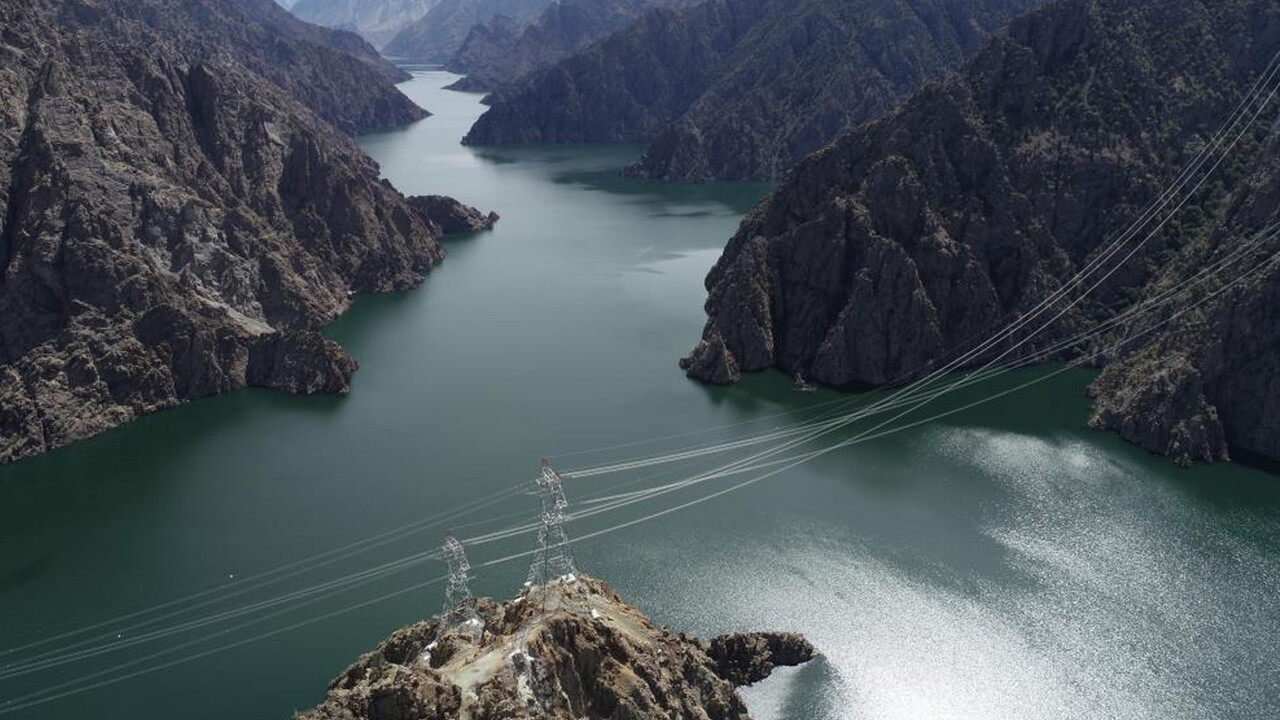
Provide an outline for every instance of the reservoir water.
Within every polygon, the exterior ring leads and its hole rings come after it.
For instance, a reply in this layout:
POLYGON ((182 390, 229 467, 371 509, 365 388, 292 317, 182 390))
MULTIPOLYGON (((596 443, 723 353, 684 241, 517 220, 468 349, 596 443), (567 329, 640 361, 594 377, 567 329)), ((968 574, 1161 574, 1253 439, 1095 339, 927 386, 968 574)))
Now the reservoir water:
MULTIPOLYGON (((361 298, 327 331, 362 363, 350 397, 305 398, 254 390, 193 403, 49 455, 0 469, 0 652, 102 622, 83 647, 72 636, 0 657, 0 717, 30 720, 279 720, 320 700, 329 680, 393 629, 440 610, 441 585, 405 590, 440 576, 439 563, 419 562, 332 595, 305 589, 434 548, 450 526, 464 539, 532 519, 535 500, 514 490, 549 455, 560 468, 588 467, 766 431, 828 409, 837 395, 793 393, 788 378, 768 372, 727 390, 687 382, 674 361, 698 339, 704 276, 741 216, 768 189, 758 185, 671 186, 622 179, 617 171, 636 156, 638 147, 465 148, 458 141, 483 108, 477 96, 441 90, 453 76, 421 70, 404 90, 436 115, 410 127, 360 140, 390 180, 406 193, 445 193, 503 216, 495 231, 448 241, 449 258, 413 293, 361 298), (288 564, 488 497, 492 504, 318 567, 288 564), (6 714, 2 703, 43 691, 54 693, 91 689, 6 714), (53 650, 39 671, 5 679, 5 664, 53 650), (207 625, 201 619, 294 592, 291 599, 207 625), (145 643, 147 630, 185 624, 188 630, 145 643), (182 605, 154 606, 210 589, 222 589, 182 605), (150 627, 131 623, 193 606, 150 627), (284 566, 271 586, 253 577, 284 566)), ((1275 719, 1280 696, 1280 478, 1229 464, 1182 469, 1086 427, 1088 373, 1039 369, 1017 373, 937 405, 941 410, 1031 380, 1043 382, 992 403, 820 458, 748 487, 635 524, 626 524, 710 495, 754 475, 722 479, 571 523, 580 568, 607 580, 659 622, 705 635, 752 629, 802 630, 825 654, 818 662, 782 673, 746 693, 759 720, 1169 718, 1275 719)), ((739 453, 565 484, 571 502, 657 485, 747 454, 739 453)), ((509 597, 524 579, 527 559, 484 565, 532 546, 525 535, 471 547, 477 592, 509 597)))

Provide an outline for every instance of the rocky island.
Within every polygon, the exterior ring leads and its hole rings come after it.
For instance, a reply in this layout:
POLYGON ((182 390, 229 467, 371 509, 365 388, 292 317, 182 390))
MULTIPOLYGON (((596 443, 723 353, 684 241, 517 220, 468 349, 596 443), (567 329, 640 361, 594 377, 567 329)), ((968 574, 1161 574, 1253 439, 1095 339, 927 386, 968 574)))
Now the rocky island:
POLYGON ((799 665, 813 659, 817 651, 801 636, 790 633, 734 633, 706 641, 658 627, 600 580, 582 576, 535 587, 506 604, 485 598, 473 603, 482 626, 446 623, 439 617, 399 630, 334 680, 323 704, 294 716, 294 720, 505 720, 525 718, 564 720, 637 720, 668 717, 749 720, 747 708, 735 689, 767 678, 776 667, 799 665))

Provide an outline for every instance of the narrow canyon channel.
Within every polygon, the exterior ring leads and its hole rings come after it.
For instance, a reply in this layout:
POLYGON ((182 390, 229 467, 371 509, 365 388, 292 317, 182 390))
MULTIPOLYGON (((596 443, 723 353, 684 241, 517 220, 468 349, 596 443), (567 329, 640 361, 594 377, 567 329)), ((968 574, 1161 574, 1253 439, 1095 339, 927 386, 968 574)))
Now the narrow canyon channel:
MULTIPOLYGON (((256 390, 195 402, 55 453, 0 468, 0 649, 26 645, 96 622, 123 647, 0 683, 0 701, 85 677, 110 684, 10 715, 25 720, 280 720, 320 700, 327 681, 393 629, 441 609, 441 584, 400 592, 441 576, 439 562, 417 562, 336 594, 310 594, 154 643, 126 644, 148 632, 116 618, 212 588, 235 587, 238 593, 159 623, 166 627, 261 602, 434 549, 448 528, 467 539, 534 519, 536 499, 515 489, 549 455, 560 470, 601 465, 764 432, 829 411, 842 395, 792 392, 790 378, 767 372, 726 390, 686 381, 675 361, 698 340, 704 276, 742 216, 769 188, 752 184, 664 185, 620 177, 639 147, 467 148, 458 141, 484 108, 478 95, 444 91, 455 76, 420 68, 403 90, 435 115, 405 129, 360 139, 391 182, 408 194, 445 193, 503 217, 493 232, 449 239, 447 260, 415 292, 361 298, 327 331, 361 362, 350 396, 303 398, 256 390), (289 564, 488 498, 486 505, 359 553, 335 552, 323 566, 289 564), (286 565, 273 585, 253 578, 286 565)), ((625 525, 730 487, 753 474, 724 478, 570 523, 579 567, 611 583, 657 621, 702 633, 770 629, 802 631, 825 656, 746 691, 759 720, 1126 718, 1273 718, 1280 701, 1280 477, 1229 464, 1185 469, 1086 428, 1088 372, 1073 370, 978 408, 840 451, 701 504, 625 525)), ((667 483, 750 454, 746 451, 565 483, 571 503, 667 483)), ((509 597, 524 580, 527 559, 481 566, 532 547, 531 534, 470 547, 477 592, 509 597)), ((1023 370, 938 403, 942 411, 1050 373, 1023 370)))

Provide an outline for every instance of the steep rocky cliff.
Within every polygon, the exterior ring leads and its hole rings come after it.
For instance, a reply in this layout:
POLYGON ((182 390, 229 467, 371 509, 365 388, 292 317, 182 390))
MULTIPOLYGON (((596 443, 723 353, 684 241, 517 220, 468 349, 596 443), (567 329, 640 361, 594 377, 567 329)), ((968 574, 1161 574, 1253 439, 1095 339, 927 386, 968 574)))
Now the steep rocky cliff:
POLYGON ((376 47, 383 46, 402 30, 426 15, 429 10, 437 4, 439 0, 298 0, 291 8, 292 14, 305 21, 326 27, 351 29, 376 47))
POLYGON ((484 623, 484 632, 443 628, 438 618, 401 629, 333 681, 323 704, 295 716, 295 720, 503 720, 542 718, 549 720, 619 720, 649 718, 713 718, 719 720, 748 720, 747 710, 735 688, 768 678, 775 667, 804 664, 815 656, 815 649, 799 635, 784 633, 733 634, 707 642, 656 627, 638 610, 628 605, 607 585, 589 577, 541 588, 504 605, 484 598, 474 604, 484 623))
POLYGON ((532 141, 639 141, 651 144, 631 174, 668 179, 720 179, 775 178, 841 132, 884 113, 913 90, 955 68, 992 31, 1037 0, 854 0, 716 0, 683 13, 657 13, 499 96, 469 134, 468 142, 479 145, 532 141))
POLYGON ((522 26, 536 18, 554 0, 442 0, 425 15, 402 30, 383 47, 387 54, 431 63, 446 64, 453 58, 475 25, 487 22, 496 17, 503 16, 522 26))
POLYGON ((379 56, 373 48, 353 33, 323 28, 300 21, 269 0, 225 0, 217 2, 197 1, 188 6, 173 2, 146 2, 135 6, 80 0, 68 4, 67 15, 93 12, 128 18, 137 26, 164 39, 165 43, 194 56, 208 57, 218 53, 234 57, 239 64, 279 86, 323 118, 349 134, 399 126, 426 116, 424 111, 416 106, 393 85, 409 76, 379 56))
POLYGON ((481 225, 491 222, 437 199, 410 202, 378 178, 378 168, 345 136, 300 102, 319 97, 305 75, 274 84, 288 64, 260 68, 277 55, 295 63, 318 57, 345 74, 327 85, 338 119, 391 118, 371 88, 343 97, 342 78, 371 82, 364 61, 270 31, 246 16, 240 0, 32 0, 0 4, 0 246, 0 462, 43 452, 183 401, 250 385, 300 392, 343 392, 355 364, 340 348, 314 331, 346 307, 349 292, 409 288, 441 255, 437 215, 481 225), (265 34, 276 39, 260 54, 241 54, 239 42, 254 44, 265 34))
MULTIPOLYGON (((692 375, 714 382, 733 382, 740 372, 779 367, 833 385, 881 384, 918 373, 1024 312, 1092 260, 1101 245, 1137 217, 1205 143, 1280 47, 1280 2, 1272 0, 1191 1, 1062 0, 1012 24, 954 76, 915 95, 896 113, 843 136, 801 163, 780 187, 746 218, 707 279, 709 318, 702 342, 683 363, 692 375)), ((1094 423, 1183 461, 1226 457, 1228 445, 1280 458, 1280 434, 1274 433, 1280 394, 1275 277, 1265 273, 1114 357, 1093 390, 1099 411, 1094 423)), ((1099 322, 1158 294, 1229 250, 1276 215, 1276 140, 1269 135, 1275 108, 1163 231, 1144 244, 1133 243, 1133 257, 1026 348, 1038 347, 1099 322)))
POLYGON ((699 4, 702 0, 561 0, 548 6, 537 19, 525 25, 506 16, 497 16, 473 27, 448 66, 448 70, 468 76, 458 87, 472 90, 500 91, 511 87, 529 73, 549 66, 605 36, 630 24, 646 12, 658 7, 686 7, 699 4))

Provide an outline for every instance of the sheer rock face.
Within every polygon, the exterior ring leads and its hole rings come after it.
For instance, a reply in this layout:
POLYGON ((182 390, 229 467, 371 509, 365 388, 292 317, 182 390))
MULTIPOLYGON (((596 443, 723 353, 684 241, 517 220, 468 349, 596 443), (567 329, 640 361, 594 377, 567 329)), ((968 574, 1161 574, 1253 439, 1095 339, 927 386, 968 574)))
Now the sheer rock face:
POLYGON ((496 16, 472 28, 448 66, 449 71, 467 75, 466 82, 458 84, 458 89, 502 91, 516 85, 519 79, 532 72, 549 66, 615 31, 627 26, 649 10, 659 7, 686 7, 698 4, 701 0, 561 0, 550 5, 531 23, 522 23, 506 16, 496 16))
POLYGON ((425 62, 443 64, 449 63, 467 38, 473 27, 497 17, 502 16, 522 25, 533 20, 554 1, 552 0, 441 0, 426 15, 402 30, 383 48, 388 55, 410 58, 425 62))
MULTIPOLYGON (((780 187, 746 218, 707 279, 709 318, 703 341, 685 363, 693 376, 717 383, 739 371, 778 367, 831 385, 883 384, 919 375, 1025 312, 1096 257, 1100 247, 1136 218, 1206 143, 1280 46, 1280 4, 1274 0, 1178 3, 1063 0, 1014 23, 948 80, 920 91, 892 115, 851 132, 802 162, 780 187), (705 352, 720 341, 724 351, 705 352)), ((1094 424, 1182 461, 1225 458, 1229 445, 1280 458, 1280 378, 1277 280, 1267 265, 1255 277, 1182 316, 1175 312, 1216 289, 1211 281, 1157 313, 1122 326, 1135 338, 1099 359, 1110 364, 1092 390, 1098 409, 1094 424)), ((1163 230, 1134 241, 1087 284, 1098 287, 1013 355, 1017 357, 1107 319, 1183 282, 1273 221, 1277 212, 1276 141, 1266 133, 1276 115, 1273 107, 1213 178, 1163 230)), ((1231 281, 1267 256, 1262 249, 1213 281, 1231 281)), ((981 357, 990 359, 1026 336, 1020 332, 981 357)), ((1124 337, 1113 331, 1085 350, 1108 347, 1124 337)), ((1032 331, 1058 314, 1057 310, 1025 328, 1032 331)))
POLYGON ((476 602, 486 627, 482 637, 442 629, 438 618, 400 630, 332 682, 325 702, 294 720, 508 720, 524 718, 611 720, 670 717, 748 720, 747 709, 736 692, 738 686, 763 680, 778 666, 803 664, 815 656, 815 649, 799 635, 780 633, 730 635, 707 642, 658 628, 601 581, 583 577, 572 583, 534 589, 530 595, 504 605, 485 599, 476 602))
POLYGON ((439 0, 299 0, 291 8, 292 14, 305 21, 326 27, 351 29, 376 47, 382 47, 403 29, 426 15, 429 10, 437 4, 439 0))
POLYGON ((676 180, 775 178, 841 132, 889 110, 911 91, 957 67, 987 34, 1038 0, 852 0, 715 0, 681 12, 656 12, 559 65, 502 90, 468 136, 468 142, 479 145, 515 142, 620 141, 651 143, 630 174, 676 180))
POLYGON ((379 180, 376 165, 345 136, 288 94, 303 81, 278 86, 252 69, 261 57, 242 62, 225 36, 235 35, 240 4, 229 0, 178 3, 165 0, 34 0, 0 6, 0 232, 0 463, 46 451, 187 400, 255 384, 300 393, 344 392, 355 364, 341 348, 314 332, 344 309, 350 292, 410 288, 442 254, 436 215, 451 223, 462 211, 441 198, 419 207, 379 180))

